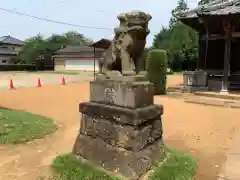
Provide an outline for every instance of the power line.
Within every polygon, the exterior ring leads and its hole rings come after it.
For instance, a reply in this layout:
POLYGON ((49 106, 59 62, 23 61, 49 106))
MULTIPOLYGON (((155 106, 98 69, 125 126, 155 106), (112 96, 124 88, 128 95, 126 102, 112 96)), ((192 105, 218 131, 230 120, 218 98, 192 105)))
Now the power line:
POLYGON ((3 8, 0 7, 0 10, 11 13, 17 14, 19 15, 28 17, 36 19, 45 21, 54 23, 59 24, 71 26, 84 28, 93 29, 106 30, 110 30, 112 31, 113 29, 101 27, 88 26, 75 24, 59 21, 57 21, 41 17, 36 16, 23 13, 16 11, 3 8))
POLYGON ((11 13, 23 16, 32 18, 45 21, 54 23, 59 24, 71 26, 84 28, 93 29, 105 30, 114 31, 112 30, 114 29, 101 27, 89 26, 74 24, 60 21, 57 21, 41 17, 36 16, 23 13, 16 11, 3 8, 0 7, 0 10, 11 13))
MULTIPOLYGON (((116 12, 112 12, 99 9, 91 9, 91 10, 99 12, 106 14, 106 13, 109 14, 118 14, 116 12)), ((60 0, 56 0, 64 4, 67 4, 66 1, 60 0)), ((74 6, 77 6, 82 8, 84 7, 78 4, 74 4, 74 6)))

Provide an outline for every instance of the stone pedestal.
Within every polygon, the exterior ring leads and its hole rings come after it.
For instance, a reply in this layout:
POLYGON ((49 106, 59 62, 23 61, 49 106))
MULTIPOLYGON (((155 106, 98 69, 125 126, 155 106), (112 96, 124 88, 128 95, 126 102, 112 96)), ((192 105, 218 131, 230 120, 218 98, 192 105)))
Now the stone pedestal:
POLYGON ((207 83, 207 73, 205 71, 199 70, 197 71, 185 71, 183 75, 184 85, 184 91, 189 93, 197 91, 206 91, 208 90, 207 83))
POLYGON ((72 152, 91 162, 104 168, 109 171, 122 175, 131 179, 139 179, 140 176, 144 174, 165 157, 164 146, 162 140, 162 123, 161 116, 163 113, 163 107, 160 105, 153 105, 153 98, 154 94, 153 89, 153 85, 147 81, 140 80, 130 77, 131 80, 98 79, 90 83, 90 102, 80 103, 79 108, 82 115, 80 131, 72 152))

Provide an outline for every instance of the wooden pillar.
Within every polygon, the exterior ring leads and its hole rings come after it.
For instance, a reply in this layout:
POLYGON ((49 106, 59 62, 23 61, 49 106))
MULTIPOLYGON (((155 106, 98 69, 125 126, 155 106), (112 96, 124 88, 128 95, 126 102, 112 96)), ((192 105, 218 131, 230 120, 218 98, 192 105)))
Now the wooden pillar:
POLYGON ((224 62, 224 66, 222 82, 222 86, 221 93, 228 93, 228 79, 230 72, 230 62, 231 46, 231 42, 232 32, 231 23, 229 19, 225 25, 224 24, 224 29, 226 37, 225 42, 225 47, 224 62))
POLYGON ((199 34, 198 44, 199 46, 198 53, 197 62, 197 66, 196 70, 199 70, 200 68, 201 54, 200 55, 201 51, 201 34, 199 34))
POLYGON ((205 43, 205 47, 204 62, 204 68, 207 69, 207 65, 208 51, 209 36, 209 34, 208 27, 206 23, 205 26, 206 36, 205 43))
MULTIPOLYGON (((197 65, 199 70, 200 61, 203 61, 203 69, 207 69, 207 64, 208 48, 209 36, 208 21, 205 21, 207 20, 203 18, 205 17, 201 17, 197 20, 199 20, 199 23, 203 25, 204 29, 203 33, 205 36, 205 44, 204 49, 205 47, 204 52, 204 59, 200 59, 199 57, 198 62, 198 64, 197 65)), ((200 48, 200 40, 199 42, 199 48, 200 48)), ((199 49, 199 53, 200 53, 200 49, 199 49)), ((201 39, 203 38, 198 38, 201 39)))
POLYGON ((96 78, 96 66, 95 68, 96 64, 96 57, 95 59, 96 54, 95 56, 96 52, 95 45, 94 46, 94 81, 96 78))

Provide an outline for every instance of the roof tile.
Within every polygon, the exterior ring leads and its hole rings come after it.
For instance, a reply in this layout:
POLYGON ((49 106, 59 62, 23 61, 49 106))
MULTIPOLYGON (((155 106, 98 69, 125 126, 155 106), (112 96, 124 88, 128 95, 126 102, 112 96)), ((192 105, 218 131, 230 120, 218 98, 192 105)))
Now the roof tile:
MULTIPOLYGON (((93 52, 94 49, 92 49, 94 48, 87 45, 76 45, 78 46, 74 45, 76 46, 68 46, 64 48, 60 49, 56 52, 56 54, 65 53, 72 53, 87 52, 93 52)), ((105 51, 102 49, 97 48, 94 50, 99 51, 105 51)))
POLYGON ((240 0, 216 0, 206 4, 200 5, 196 8, 182 12, 179 13, 180 20, 182 18, 195 18, 199 16, 200 15, 223 15, 232 14, 236 14, 240 13, 240 0))
POLYGON ((14 38, 10 36, 4 36, 0 37, 0 42, 6 44, 10 44, 17 45, 21 46, 24 45, 24 42, 15 38, 14 38))
POLYGON ((18 53, 12 49, 11 49, 7 47, 2 47, 4 46, 0 47, 0 54, 9 55, 17 55, 18 53))

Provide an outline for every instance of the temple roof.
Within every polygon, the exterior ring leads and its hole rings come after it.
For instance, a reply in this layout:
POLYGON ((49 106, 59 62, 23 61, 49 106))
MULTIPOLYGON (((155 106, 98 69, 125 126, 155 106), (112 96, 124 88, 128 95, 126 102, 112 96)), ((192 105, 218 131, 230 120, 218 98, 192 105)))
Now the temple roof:
POLYGON ((180 19, 191 18, 196 18, 200 16, 205 16, 210 15, 216 16, 232 14, 240 14, 240 0, 215 0, 211 2, 206 4, 200 5, 196 8, 184 11, 185 12, 179 12, 178 16, 179 16, 180 19))
POLYGON ((104 49, 108 49, 111 43, 111 41, 107 39, 104 39, 104 38, 100 40, 96 42, 95 42, 89 46, 92 47, 104 49))

